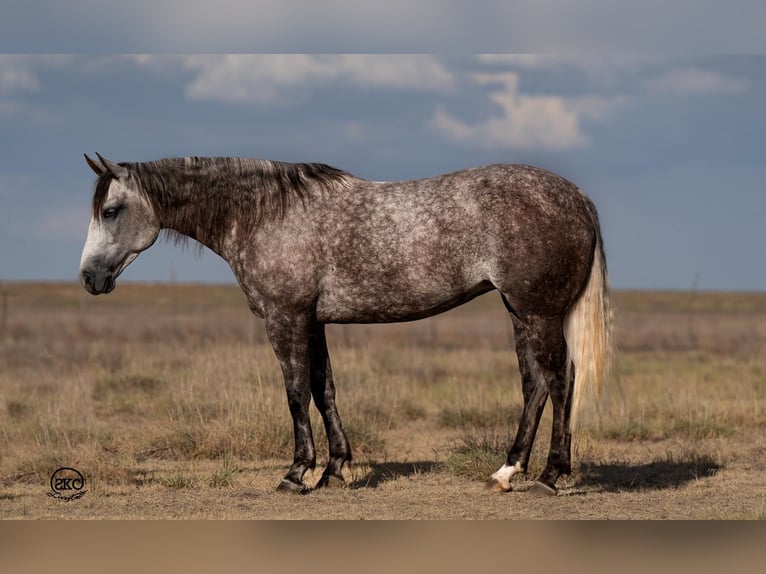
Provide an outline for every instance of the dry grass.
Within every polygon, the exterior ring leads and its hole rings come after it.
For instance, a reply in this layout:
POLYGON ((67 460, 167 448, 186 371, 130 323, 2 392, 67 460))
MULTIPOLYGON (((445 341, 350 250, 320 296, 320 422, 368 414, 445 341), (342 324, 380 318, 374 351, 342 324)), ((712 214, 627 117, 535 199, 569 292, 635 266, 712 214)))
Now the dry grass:
MULTIPOLYGON (((329 339, 340 408, 356 458, 347 471, 349 488, 301 497, 280 496, 272 491, 292 457, 292 432, 280 372, 260 322, 251 316, 237 287, 122 284, 110 297, 91 298, 75 285, 34 285, 6 284, 8 314, 0 322, 0 517, 286 517, 375 518, 626 517, 763 518, 766 461, 766 294, 617 293, 619 351, 613 384, 575 438, 575 469, 555 501, 539 502, 519 493, 495 496, 483 491, 481 482, 502 463, 520 414, 521 400, 510 322, 495 294, 434 319, 408 324, 372 326, 329 326, 329 339), (69 504, 46 497, 49 477, 58 466, 74 466, 86 474, 88 494, 69 504)), ((541 471, 547 451, 549 419, 546 410, 530 466, 530 475, 541 471)), ((321 420, 313 417, 320 465, 308 480, 317 480, 327 450, 321 420)), ((521 479, 517 490, 525 491, 531 483, 521 479)))

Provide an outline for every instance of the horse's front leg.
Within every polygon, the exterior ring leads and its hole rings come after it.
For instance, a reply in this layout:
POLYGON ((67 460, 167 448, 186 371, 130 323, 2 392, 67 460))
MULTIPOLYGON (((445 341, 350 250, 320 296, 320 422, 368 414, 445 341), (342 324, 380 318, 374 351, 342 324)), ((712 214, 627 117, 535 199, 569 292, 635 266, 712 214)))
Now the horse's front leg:
POLYGON ((313 399, 322 417, 327 434, 329 446, 329 461, 316 487, 341 486, 345 482, 342 473, 342 468, 345 462, 351 460, 351 451, 335 402, 335 390, 325 334, 325 326, 321 324, 314 324, 311 329, 309 348, 311 360, 310 380, 313 399))
POLYGON ((295 445, 293 464, 279 485, 278 491, 304 492, 307 488, 303 481, 303 476, 306 470, 315 468, 316 458, 309 411, 311 397, 310 376, 309 332, 310 320, 309 316, 276 310, 271 310, 265 317, 266 331, 283 371, 289 408, 293 421, 295 445))

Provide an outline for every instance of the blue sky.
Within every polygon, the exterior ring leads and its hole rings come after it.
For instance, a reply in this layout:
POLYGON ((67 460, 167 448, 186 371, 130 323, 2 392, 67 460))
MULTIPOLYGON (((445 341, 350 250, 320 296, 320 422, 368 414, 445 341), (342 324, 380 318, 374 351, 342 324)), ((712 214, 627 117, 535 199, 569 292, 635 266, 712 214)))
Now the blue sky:
POLYGON ((626 50, 673 53, 763 53, 763 23, 766 18, 766 4, 761 0, 598 0, 385 0, 260 0, 251 3, 238 0, 136 0, 4 0, 0 22, 0 49, 5 52, 134 53, 144 51, 164 53, 210 52, 307 52, 314 53, 357 52, 440 53, 493 52, 609 53, 626 50))
MULTIPOLYGON (((289 161, 323 161, 376 181, 415 178, 493 162, 525 162, 547 167, 574 181, 593 198, 601 214, 612 284, 617 288, 688 289, 697 276, 700 289, 766 290, 766 199, 763 137, 766 132, 766 56, 552 55, 292 55, 0 56, 0 280, 74 280, 87 227, 93 176, 81 155, 97 151, 114 161, 137 161, 184 155, 237 155, 289 161)), ((213 254, 160 243, 140 256, 123 274, 123 281, 234 281, 228 266, 213 254)))

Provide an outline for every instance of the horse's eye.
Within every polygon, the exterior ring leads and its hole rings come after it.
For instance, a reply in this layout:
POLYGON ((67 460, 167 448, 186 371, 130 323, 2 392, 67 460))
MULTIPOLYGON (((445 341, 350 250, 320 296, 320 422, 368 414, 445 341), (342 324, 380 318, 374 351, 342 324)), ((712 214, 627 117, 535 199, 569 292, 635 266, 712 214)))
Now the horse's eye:
POLYGON ((107 208, 109 209, 105 209, 102 213, 102 217, 106 219, 112 219, 116 217, 118 210, 118 208, 107 208))

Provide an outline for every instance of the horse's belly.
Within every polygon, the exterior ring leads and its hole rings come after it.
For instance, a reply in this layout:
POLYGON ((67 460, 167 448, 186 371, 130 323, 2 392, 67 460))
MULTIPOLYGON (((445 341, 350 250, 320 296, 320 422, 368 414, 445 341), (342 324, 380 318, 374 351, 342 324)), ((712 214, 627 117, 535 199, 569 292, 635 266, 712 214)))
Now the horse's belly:
POLYGON ((384 323, 416 320, 435 315, 455 307, 493 289, 492 285, 487 280, 460 288, 445 288, 438 290, 413 287, 406 289, 366 289, 361 285, 324 291, 317 301, 317 320, 326 323, 384 323))

